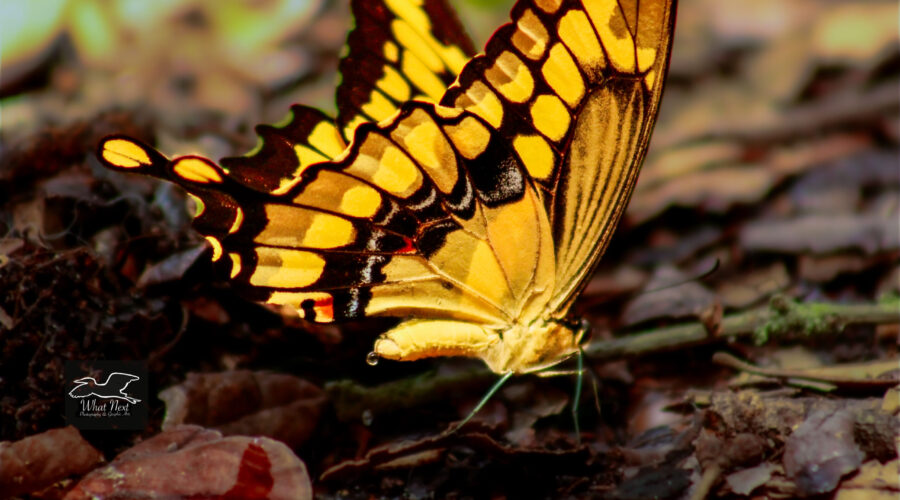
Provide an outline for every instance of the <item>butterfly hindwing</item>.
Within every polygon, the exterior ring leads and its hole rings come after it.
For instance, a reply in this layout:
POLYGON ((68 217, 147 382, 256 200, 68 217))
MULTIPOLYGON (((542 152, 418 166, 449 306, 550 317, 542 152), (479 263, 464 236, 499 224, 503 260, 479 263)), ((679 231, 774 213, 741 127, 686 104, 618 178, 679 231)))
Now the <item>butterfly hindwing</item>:
POLYGON ((259 138, 259 144, 256 149, 243 156, 228 157, 221 159, 220 163, 230 174, 248 185, 265 192, 276 192, 299 175, 312 164, 328 160, 338 155, 345 149, 346 145, 333 120, 319 110, 301 105, 291 106, 289 117, 280 125, 260 125, 255 128, 259 138))

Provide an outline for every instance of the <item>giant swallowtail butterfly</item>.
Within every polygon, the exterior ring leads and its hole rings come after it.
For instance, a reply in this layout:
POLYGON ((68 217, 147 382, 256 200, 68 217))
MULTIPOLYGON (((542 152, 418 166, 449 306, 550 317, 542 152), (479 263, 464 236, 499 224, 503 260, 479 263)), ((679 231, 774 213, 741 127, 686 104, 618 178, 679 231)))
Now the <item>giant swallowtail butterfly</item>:
POLYGON ((337 119, 296 104, 286 125, 257 127, 261 146, 245 156, 221 159, 220 165, 195 155, 169 159, 144 143, 120 135, 104 139, 98 155, 109 168, 152 175, 179 184, 199 200, 194 227, 208 239, 215 259, 235 284, 256 300, 293 306, 308 320, 322 322, 374 316, 399 316, 405 319, 375 341, 374 352, 385 359, 410 360, 434 356, 468 356, 482 359, 496 373, 531 372, 556 363, 577 351, 581 333, 567 318, 570 307, 604 251, 632 193, 656 117, 672 40, 674 9, 672 0, 519 0, 511 11, 512 22, 499 28, 478 56, 444 0, 357 0, 352 5, 358 24, 349 37, 349 55, 342 61, 337 119))

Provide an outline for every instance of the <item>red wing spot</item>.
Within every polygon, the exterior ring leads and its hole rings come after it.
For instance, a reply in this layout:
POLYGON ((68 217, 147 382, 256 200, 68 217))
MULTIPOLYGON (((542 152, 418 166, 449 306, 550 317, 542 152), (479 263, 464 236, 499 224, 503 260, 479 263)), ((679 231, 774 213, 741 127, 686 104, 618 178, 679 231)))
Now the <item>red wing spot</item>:
POLYGON ((313 308, 318 322, 330 322, 334 320, 333 296, 329 295, 327 297, 315 300, 313 308))
POLYGON ((273 488, 274 480, 271 471, 271 463, 265 450, 258 444, 250 443, 242 456, 236 482, 233 487, 222 496, 223 499, 266 499, 273 488))
POLYGON ((416 251, 413 240, 404 236, 404 247, 397 251, 397 253, 404 254, 415 253, 416 251))

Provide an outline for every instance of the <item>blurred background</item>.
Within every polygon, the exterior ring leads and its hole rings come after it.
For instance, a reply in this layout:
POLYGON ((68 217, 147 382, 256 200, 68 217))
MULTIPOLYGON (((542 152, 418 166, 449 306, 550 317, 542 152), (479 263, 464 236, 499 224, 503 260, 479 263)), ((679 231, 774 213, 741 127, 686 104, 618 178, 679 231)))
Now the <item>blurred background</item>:
MULTIPOLYGON (((338 60, 351 23, 347 2, 320 0, 3 0, 0 7, 0 442, 62 425, 59 390, 63 359, 148 359, 155 391, 182 382, 188 372, 224 372, 237 368, 282 370, 317 383, 346 378, 372 384, 423 371, 422 363, 363 363, 373 338, 388 322, 341 326, 308 324, 241 303, 204 267, 202 239, 190 230, 184 195, 170 186, 103 170, 93 156, 98 140, 109 133, 124 133, 148 140, 170 155, 196 153, 213 158, 244 153, 255 145, 254 125, 281 121, 294 101, 333 112, 338 60)), ((778 293, 802 301, 869 303, 897 296, 900 277, 900 14, 896 0, 682 0, 679 4, 672 63, 651 148, 623 224, 575 310, 594 324, 594 339, 610 339, 622 333, 697 319, 711 325, 726 315, 764 306, 778 293)), ((633 436, 679 417, 661 411, 688 389, 720 383, 727 376, 710 370, 709 349, 598 369, 601 376, 619 381, 602 388, 603 419, 587 420, 599 436, 633 436)), ((748 357, 805 364, 868 360, 896 355, 896 327, 846 331, 838 348, 793 358, 781 350, 745 351, 748 357)), ((364 449, 372 435, 320 427, 304 458, 315 471, 364 449), (343 453, 322 442, 338 435, 343 453)), ((479 48, 507 17, 511 1, 451 0, 479 48)), ((411 411, 397 426, 435 430, 437 410, 411 411)), ((544 417, 565 407, 567 390, 541 391, 544 417)), ((534 415, 517 421, 527 430, 506 435, 508 440, 534 445, 534 415)), ((131 435, 98 445, 108 456, 128 445, 131 435)), ((536 406, 504 395, 511 408, 536 406)), ((154 426, 163 419, 163 408, 155 401, 154 426)))

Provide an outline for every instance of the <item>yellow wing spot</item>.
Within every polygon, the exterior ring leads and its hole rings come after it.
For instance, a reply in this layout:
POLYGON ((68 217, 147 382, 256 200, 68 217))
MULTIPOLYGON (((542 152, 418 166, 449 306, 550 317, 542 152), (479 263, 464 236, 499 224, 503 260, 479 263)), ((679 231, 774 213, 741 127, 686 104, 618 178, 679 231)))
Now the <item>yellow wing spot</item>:
POLYGON ((545 51, 548 38, 548 32, 540 20, 531 9, 526 9, 517 22, 517 29, 512 38, 513 45, 524 55, 530 59, 535 60, 540 59, 545 51))
POLYGON ((605 0, 596 2, 588 2, 585 7, 605 49, 611 63, 616 70, 629 73, 635 72, 635 46, 625 18, 622 13, 617 0, 605 0))
POLYGON ((343 194, 339 208, 341 212, 351 216, 366 218, 372 217, 376 213, 382 202, 381 195, 374 189, 369 186, 360 184, 349 189, 343 194))
POLYGON ((555 12, 559 7, 561 3, 561 0, 536 0, 535 3, 540 9, 547 13, 551 13, 555 12))
POLYGON ((438 101, 445 91, 445 84, 414 55, 409 51, 405 49, 403 60, 401 66, 402 71, 413 84, 426 93, 430 100, 438 101))
POLYGON ((561 140, 565 135, 568 130, 570 123, 570 118, 568 110, 559 98, 554 95, 545 94, 537 97, 531 107, 530 111, 533 124, 538 130, 549 138, 555 141, 561 140))
POLYGON ((223 249, 221 244, 218 239, 212 236, 206 236, 205 238, 209 243, 213 250, 212 262, 216 262, 223 256, 223 249))
POLYGON ((483 118, 494 128, 498 128, 502 122, 503 118, 503 108, 500 100, 482 81, 474 81, 469 87, 466 92, 458 97, 455 106, 466 109, 483 118))
POLYGON ((439 105, 435 105, 434 107, 436 114, 440 117, 450 119, 458 117, 463 111, 462 109, 454 107, 447 107, 439 105))
POLYGON ((454 74, 458 74, 469 60, 469 59, 459 47, 455 46, 448 46, 444 47, 441 47, 439 53, 454 74))
POLYGON ((379 187, 395 195, 405 198, 409 196, 421 186, 422 178, 421 172, 404 152, 383 136, 371 133, 362 139, 359 154, 346 169, 346 173, 369 181, 379 187))
MULTIPOLYGON (((357 115, 345 126, 344 131, 344 136, 352 141, 354 135, 354 131, 361 125, 368 122, 366 118, 360 115, 357 115)), ((346 155, 340 155, 337 157, 333 158, 333 161, 340 161, 346 155)), ((348 149, 343 152, 348 154, 349 150, 348 149)))
POLYGON ((399 50, 397 45, 392 42, 386 41, 383 47, 383 54, 386 60, 393 63, 397 63, 399 56, 399 50))
POLYGON ((391 29, 395 37, 400 44, 415 55, 431 72, 441 72, 445 69, 443 63, 439 56, 432 50, 427 41, 422 38, 406 21, 398 19, 391 22, 391 29))
POLYGON ((343 218, 328 214, 321 213, 314 216, 312 222, 306 230, 304 234, 302 245, 306 247, 326 249, 340 247, 351 243, 355 238, 356 231, 351 222, 343 218))
POLYGON ((279 288, 297 288, 312 285, 321 275, 326 263, 324 259, 315 253, 305 251, 273 248, 267 247, 256 247, 257 265, 249 280, 251 285, 279 288))
POLYGON ((485 74, 487 81, 504 96, 512 102, 524 102, 531 97, 534 86, 534 81, 530 72, 520 59, 511 52, 504 50, 485 74))
POLYGON ((657 51, 655 47, 640 47, 639 45, 637 53, 638 68, 640 72, 648 71, 652 67, 656 60, 657 55, 657 51))
POLYGON ((372 179, 374 183, 390 192, 400 194, 400 193, 408 195, 417 188, 421 180, 419 171, 411 160, 399 149, 393 146, 385 148, 381 160, 381 166, 375 170, 372 179))
POLYGON ((584 92, 584 83, 580 73, 568 51, 562 44, 557 43, 550 50, 549 55, 542 68, 542 74, 549 85, 571 108, 577 106, 584 92))
POLYGON ((390 116, 396 112, 396 108, 384 95, 377 91, 372 91, 369 96, 369 102, 368 102, 360 107, 361 111, 376 121, 379 121, 390 116))
POLYGON ((383 66, 384 76, 376 82, 376 86, 397 101, 404 102, 410 99, 411 91, 409 85, 396 70, 389 66, 383 66))
POLYGON ((337 128, 331 123, 327 121, 322 121, 314 127, 307 139, 308 143, 326 155, 333 158, 338 155, 344 150, 346 146, 337 128))
POLYGON ((440 129, 424 111, 417 110, 396 129, 395 135, 397 135, 409 154, 423 167, 440 191, 447 193, 451 192, 457 181, 458 175, 452 149, 440 129), (417 123, 412 127, 401 126, 408 122, 417 123))
POLYGON ((473 159, 479 156, 487 147, 490 141, 490 132, 476 119, 470 116, 466 116, 458 125, 446 125, 444 129, 456 148, 462 156, 468 159, 473 159))
POLYGON ((352 223, 346 219, 338 216, 295 206, 275 204, 265 204, 266 224, 253 240, 258 243, 271 246, 320 248, 324 249, 340 247, 350 243, 355 239, 356 233, 352 223))
MULTIPOLYGON (((406 2, 395 0, 387 0, 386 4, 396 15, 408 23, 411 30, 414 25, 417 29, 412 32, 416 35, 410 39, 419 38, 424 44, 420 43, 419 47, 423 49, 427 46, 440 61, 455 74, 459 73, 468 59, 460 48, 452 45, 448 46, 444 45, 433 36, 431 22, 421 7, 421 2, 412 2, 415 7, 406 2)), ((443 72, 443 67, 437 66, 432 69, 436 72, 443 72)), ((398 37, 402 45, 411 46, 398 37)), ((429 64, 424 58, 424 63, 429 64)))
POLYGON ((150 157, 144 148, 132 141, 124 139, 111 139, 104 142, 102 148, 102 156, 105 161, 117 167, 124 168, 133 168, 150 165, 152 163, 150 157))
POLYGON ((600 76, 600 71, 605 64, 602 51, 599 42, 596 38, 590 22, 584 12, 580 10, 571 10, 560 19, 558 26, 558 33, 562 41, 572 52, 582 68, 589 74, 600 76))
POLYGON ((652 91, 653 87, 655 83, 657 71, 655 70, 650 70, 646 75, 644 79, 646 87, 648 91, 652 91))
POLYGON ((328 158, 317 151, 303 144, 298 144, 294 146, 294 150, 299 162, 299 166, 294 172, 293 176, 298 177, 311 165, 317 163, 328 161, 328 158))
POLYGON ((193 201, 195 205, 194 218, 199 217, 205 210, 205 204, 202 199, 192 193, 188 193, 189 197, 193 201))
POLYGON ((229 253, 228 255, 232 263, 230 274, 230 278, 235 278, 240 272, 242 267, 241 262, 241 258, 239 254, 235 253, 229 253))
POLYGON ((207 161, 199 158, 191 157, 178 159, 173 166, 173 171, 182 178, 191 181, 199 183, 221 183, 223 179, 217 170, 207 161))
POLYGON ((395 109, 394 113, 380 121, 376 124, 381 128, 386 128, 393 124, 398 116, 400 115, 401 111, 400 109, 395 109))
POLYGON ((234 221, 229 229, 228 233, 231 234, 236 233, 240 228, 244 219, 244 211, 238 206, 236 209, 234 221))
POLYGON ((555 158, 552 150, 548 143, 541 137, 537 135, 518 135, 513 142, 513 146, 525 165, 530 175, 536 179, 546 179, 553 171, 555 158))

